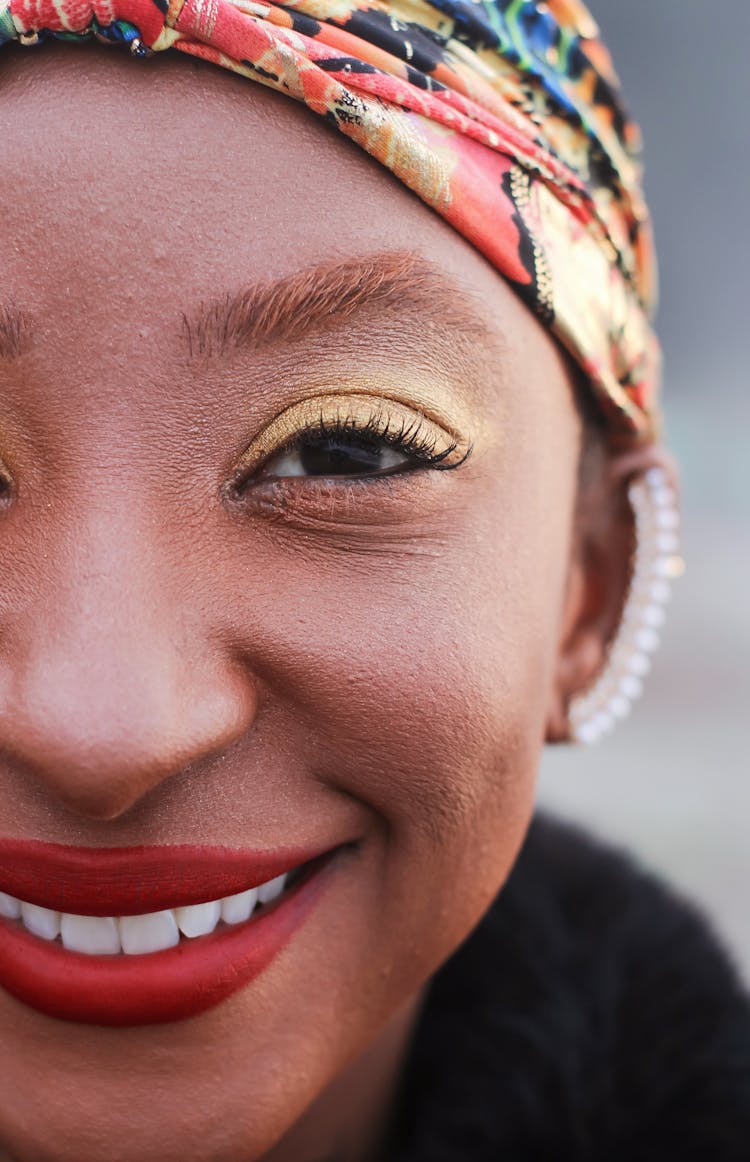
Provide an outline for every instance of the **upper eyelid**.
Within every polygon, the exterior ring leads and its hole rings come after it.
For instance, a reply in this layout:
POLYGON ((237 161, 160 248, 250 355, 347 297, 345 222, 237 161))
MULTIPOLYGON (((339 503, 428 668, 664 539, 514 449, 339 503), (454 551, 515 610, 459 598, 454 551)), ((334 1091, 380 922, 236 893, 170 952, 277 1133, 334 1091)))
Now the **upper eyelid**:
POLYGON ((289 447, 306 432, 320 427, 322 422, 332 423, 362 419, 362 428, 375 417, 382 417, 389 425, 403 423, 404 429, 413 428, 415 421, 424 425, 435 438, 438 446, 456 446, 457 454, 464 455, 470 446, 470 441, 445 424, 426 415, 422 410, 387 397, 360 393, 337 392, 327 396, 313 396, 290 406, 272 420, 248 448, 237 463, 235 471, 236 476, 252 473, 273 455, 289 447))

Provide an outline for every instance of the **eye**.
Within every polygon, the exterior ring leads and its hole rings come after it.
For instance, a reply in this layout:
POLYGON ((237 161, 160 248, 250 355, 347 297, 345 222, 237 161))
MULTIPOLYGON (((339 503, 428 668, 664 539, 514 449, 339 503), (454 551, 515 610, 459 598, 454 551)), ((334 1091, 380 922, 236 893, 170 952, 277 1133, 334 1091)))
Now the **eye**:
POLYGON ((6 507, 11 503, 14 493, 14 485, 13 480, 9 473, 1 463, 0 466, 0 508, 6 507))
POLYGON ((339 434, 310 433, 300 438, 295 445, 271 457, 258 474, 260 478, 276 477, 353 477, 382 475, 422 461, 378 436, 359 431, 339 434))
POLYGON ((453 468, 464 462, 470 451, 468 443, 425 414, 394 400, 357 395, 315 397, 294 405, 275 419, 259 436, 245 453, 236 470, 235 485, 241 489, 255 481, 292 478, 363 479, 380 477, 422 468, 453 468))

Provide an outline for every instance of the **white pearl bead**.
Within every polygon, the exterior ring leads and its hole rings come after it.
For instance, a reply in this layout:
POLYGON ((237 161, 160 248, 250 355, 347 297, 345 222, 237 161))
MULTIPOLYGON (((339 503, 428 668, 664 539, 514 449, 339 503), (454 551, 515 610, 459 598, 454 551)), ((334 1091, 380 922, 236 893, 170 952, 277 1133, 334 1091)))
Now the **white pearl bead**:
POLYGON ((666 471, 662 468, 654 467, 646 472, 644 478, 646 482, 650 487, 655 488, 662 487, 668 483, 668 479, 666 471))
POLYGON ((655 522, 658 528, 664 530, 673 530, 679 527, 680 520, 678 512, 674 508, 659 509, 655 515, 655 522))
POLYGON ((670 584, 665 580, 659 580, 651 583, 649 590, 649 594, 653 602, 665 604, 671 600, 672 592, 670 584))
POLYGON ((674 557, 658 557, 654 563, 653 567, 653 571, 656 576, 669 579, 673 577, 674 573, 674 557))
POLYGON ((677 496, 673 489, 666 487, 653 489, 652 495, 652 499, 657 508, 675 508, 677 501, 677 496))
POLYGON ((642 619, 645 625, 655 628, 659 628, 664 624, 666 615, 662 606, 653 604, 646 607, 642 612, 642 619))
POLYGON ((647 653, 653 653, 658 647, 660 641, 659 636, 653 628, 646 627, 641 629, 635 636, 635 641, 639 649, 647 653))
POLYGON ((638 677, 645 677, 650 671, 652 667, 652 663, 650 658, 647 653, 642 653, 638 652, 633 654, 628 661, 627 666, 628 671, 638 677))
POLYGON ((675 533, 665 532, 660 532, 656 538, 656 546, 659 553, 668 554, 676 553, 679 549, 680 545, 679 538, 675 533))
POLYGON ((617 719, 626 719, 630 713, 632 708, 630 700, 622 695, 616 695, 609 702, 607 708, 610 713, 617 719))
POLYGON ((606 711, 601 711, 594 719, 594 724, 601 735, 609 732, 615 727, 615 720, 613 716, 606 711))
POLYGON ((599 740, 600 736, 600 732, 596 728, 593 722, 584 722, 577 727, 575 733, 578 741, 585 744, 593 744, 599 740))
POLYGON ((640 678, 632 674, 623 677, 619 684, 619 691, 626 697, 633 701, 641 696, 643 689, 643 684, 640 678))

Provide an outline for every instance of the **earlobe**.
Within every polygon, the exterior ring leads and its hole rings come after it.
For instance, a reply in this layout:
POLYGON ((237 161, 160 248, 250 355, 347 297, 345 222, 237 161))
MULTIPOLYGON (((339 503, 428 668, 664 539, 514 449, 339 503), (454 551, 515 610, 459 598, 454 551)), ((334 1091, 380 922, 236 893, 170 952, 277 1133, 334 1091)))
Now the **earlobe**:
POLYGON ((578 533, 576 556, 571 565, 564 605, 555 685, 547 720, 546 741, 594 742, 629 714, 632 702, 639 697, 664 618, 664 607, 671 597, 670 581, 682 573, 684 566, 679 553, 679 521, 676 472, 672 463, 660 450, 652 447, 610 461, 607 495, 598 497, 596 518, 578 533))
POLYGON ((547 724, 546 742, 565 742, 571 739, 569 707, 574 694, 590 686, 604 663, 604 635, 599 628, 601 587, 584 553, 578 549, 568 571, 555 675, 547 724))

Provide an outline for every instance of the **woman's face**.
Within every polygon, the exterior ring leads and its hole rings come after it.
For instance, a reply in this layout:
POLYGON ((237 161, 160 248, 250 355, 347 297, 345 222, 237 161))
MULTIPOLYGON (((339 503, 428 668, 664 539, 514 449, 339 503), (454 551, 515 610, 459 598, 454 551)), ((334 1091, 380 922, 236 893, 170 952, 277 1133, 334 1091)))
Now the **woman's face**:
POLYGON ((198 1016, 124 1029, 53 1019, 0 991, 0 1141, 13 1159, 106 1162, 255 1159, 280 1140, 331 1080, 419 996, 423 983, 477 922, 510 871, 532 810, 535 772, 555 678, 575 500, 579 423, 558 349, 480 255, 378 165, 294 102, 231 75, 175 58, 141 63, 90 46, 3 56, 1 77, 0 198, 4 239, 0 263, 5 329, 0 371, 0 455, 10 482, 0 521, 0 835, 89 847, 195 844, 264 852, 333 851, 306 915, 260 975, 198 1016), (378 427, 367 447, 339 433, 346 476, 314 434, 322 420, 329 427, 378 427), (426 462, 453 446, 446 471, 426 462), (406 451, 392 442, 405 428, 412 441, 406 451))

